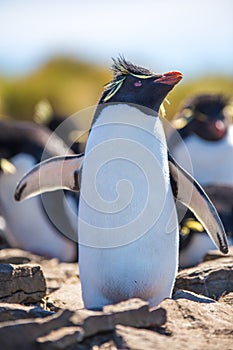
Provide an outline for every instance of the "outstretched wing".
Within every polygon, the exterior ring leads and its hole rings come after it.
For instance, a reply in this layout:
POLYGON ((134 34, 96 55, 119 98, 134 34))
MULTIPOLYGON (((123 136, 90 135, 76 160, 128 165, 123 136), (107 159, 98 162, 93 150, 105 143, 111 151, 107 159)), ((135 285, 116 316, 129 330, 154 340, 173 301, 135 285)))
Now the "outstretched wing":
POLYGON ((54 157, 44 161, 36 165, 32 170, 25 174, 18 184, 16 188, 15 195, 15 200, 20 201, 32 197, 45 192, 49 192, 54 191, 60 189, 65 189, 73 191, 79 191, 79 181, 81 165, 84 155, 83 153, 78 155, 62 156, 54 157))
POLYGON ((226 254, 228 251, 228 245, 224 228, 222 223, 216 210, 214 206, 203 189, 197 181, 188 173, 180 166, 177 163, 168 152, 168 157, 171 181, 172 188, 174 196, 176 199, 190 209, 201 223, 210 237, 213 241, 216 246, 222 253, 226 254))

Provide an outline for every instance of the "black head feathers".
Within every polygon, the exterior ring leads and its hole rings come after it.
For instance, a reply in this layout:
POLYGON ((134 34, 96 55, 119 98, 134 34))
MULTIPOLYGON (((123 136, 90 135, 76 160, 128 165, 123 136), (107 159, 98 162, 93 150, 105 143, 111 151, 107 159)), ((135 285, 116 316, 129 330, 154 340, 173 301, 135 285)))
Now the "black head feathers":
POLYGON ((135 65, 128 61, 123 57, 119 56, 121 57, 115 58, 117 59, 112 58, 113 62, 111 69, 112 69, 113 75, 113 80, 107 84, 106 83, 105 88, 104 97, 102 98, 102 102, 106 102, 110 100, 117 92, 121 87, 123 83, 127 76, 132 76, 136 78, 142 79, 146 79, 151 78, 156 74, 151 71, 143 67, 140 67, 135 65))
POLYGON ((189 108, 193 110, 195 112, 200 112, 208 114, 215 114, 221 111, 229 102, 227 97, 221 94, 199 94, 186 100, 182 108, 182 110, 189 108))
POLYGON ((112 70, 113 72, 113 80, 105 86, 105 90, 100 100, 99 104, 108 102, 117 103, 124 103, 137 105, 141 110, 143 107, 145 113, 152 115, 158 113, 159 109, 167 95, 172 89, 182 78, 182 73, 175 71, 160 74, 156 74, 148 69, 146 68, 135 65, 128 61, 123 57, 119 57, 113 60, 112 70), (145 107, 150 111, 145 112, 145 107))
POLYGON ((199 94, 187 99, 183 104, 179 112, 177 112, 174 118, 174 126, 178 129, 182 129, 190 124, 189 123, 195 120, 210 122, 211 120, 220 119, 218 118, 231 120, 233 113, 233 104, 231 99, 221 94, 216 94, 199 94))
POLYGON ((120 77, 127 76, 125 75, 130 75, 135 76, 141 78, 149 78, 155 75, 155 73, 154 73, 148 69, 135 65, 128 61, 123 57, 119 57, 116 59, 112 58, 113 62, 112 69, 114 75, 114 79, 120 77))

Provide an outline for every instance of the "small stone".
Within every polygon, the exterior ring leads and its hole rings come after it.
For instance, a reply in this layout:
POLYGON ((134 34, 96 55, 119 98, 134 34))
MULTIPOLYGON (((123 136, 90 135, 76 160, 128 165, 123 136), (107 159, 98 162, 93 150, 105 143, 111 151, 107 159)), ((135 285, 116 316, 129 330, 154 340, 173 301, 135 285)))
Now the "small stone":
POLYGON ((166 322, 166 314, 165 310, 161 308, 157 308, 150 310, 148 303, 140 299, 134 298, 136 299, 130 299, 114 305, 105 306, 103 309, 104 313, 110 313, 114 319, 114 323, 117 324, 127 325, 135 327, 143 328, 152 327, 159 327, 166 322))
POLYGON ((185 269, 180 271, 177 275, 176 281, 175 283, 174 292, 179 289, 183 289, 212 298, 216 299, 220 297, 223 293, 228 293, 233 291, 233 259, 230 257, 227 257, 219 259, 204 262, 194 267, 185 269))
POLYGON ((128 349, 135 350, 156 349, 161 350, 174 349, 174 345, 173 347, 171 343, 169 348, 166 337, 155 332, 148 330, 143 329, 138 329, 131 327, 127 326, 117 325, 114 338, 118 349, 128 349))
POLYGON ((38 344, 38 348, 42 350, 50 350, 65 349, 69 346, 79 343, 83 340, 83 332, 82 328, 78 327, 65 327, 52 331, 47 335, 37 338, 36 343, 38 344))
POLYGON ((24 350, 37 350, 38 348, 36 343, 36 339, 46 335, 53 331, 71 324, 70 323, 70 318, 73 312, 66 310, 64 310, 50 316, 44 318, 26 319, 21 319, 14 321, 4 322, 0 323, 0 331, 1 347, 2 349, 13 350, 17 349, 24 350))
POLYGON ((70 278, 66 280, 66 284, 62 285, 61 287, 47 296, 47 302, 53 305, 56 309, 59 308, 64 309, 66 308, 70 310, 76 310, 84 308, 83 304, 81 292, 81 285, 79 280, 74 278, 70 278))
POLYGON ((46 284, 44 276, 40 266, 36 265, 20 265, 4 264, 0 264, 0 302, 17 303, 24 303, 37 302, 41 300, 45 295, 46 291, 46 284))
POLYGON ((194 293, 189 291, 183 290, 178 290, 174 293, 173 298, 174 300, 181 299, 185 299, 201 303, 212 303, 216 301, 212 299, 199 294, 194 293))
POLYGON ((9 249, 4 249, 0 250, 0 263, 15 264, 24 264, 32 261, 38 263, 41 259, 42 261, 42 257, 36 255, 26 251, 20 249, 14 248, 7 248, 9 249))
POLYGON ((218 301, 221 302, 225 303, 229 305, 233 306, 233 292, 226 294, 221 296, 218 301))
POLYGON ((24 319, 42 317, 40 318, 46 317, 53 314, 52 312, 45 310, 40 307, 34 306, 26 306, 18 304, 4 303, 0 303, 0 322, 11 321, 19 319, 24 319))

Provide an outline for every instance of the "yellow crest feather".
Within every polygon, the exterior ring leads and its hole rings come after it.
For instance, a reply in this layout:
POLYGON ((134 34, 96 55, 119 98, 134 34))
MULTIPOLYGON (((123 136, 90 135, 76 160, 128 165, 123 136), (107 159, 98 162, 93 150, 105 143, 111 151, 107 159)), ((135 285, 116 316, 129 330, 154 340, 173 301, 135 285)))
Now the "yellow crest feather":
POLYGON ((16 173, 16 169, 14 165, 8 160, 4 158, 3 157, 0 161, 0 167, 3 172, 3 173, 8 174, 12 174, 16 173))

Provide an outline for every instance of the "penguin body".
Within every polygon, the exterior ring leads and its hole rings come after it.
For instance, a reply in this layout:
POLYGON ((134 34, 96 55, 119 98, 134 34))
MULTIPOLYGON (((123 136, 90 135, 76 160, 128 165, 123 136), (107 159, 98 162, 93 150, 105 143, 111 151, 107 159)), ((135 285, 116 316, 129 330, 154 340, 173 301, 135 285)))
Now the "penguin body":
POLYGON ((188 100, 174 118, 174 125, 179 127, 177 131, 181 137, 179 141, 174 142, 175 135, 172 135, 168 141, 170 151, 179 164, 183 166, 189 172, 193 171, 193 175, 201 185, 216 184, 229 185, 233 185, 233 166, 232 162, 233 156, 233 125, 229 125, 232 112, 232 107, 227 99, 220 95, 204 95, 196 96, 188 100), (187 153, 189 153, 191 161, 191 168, 187 153), (180 123, 185 126, 180 129, 180 123))
MULTIPOLYGON (((232 197, 226 193, 231 193, 233 184, 233 127, 230 123, 232 116, 232 104, 230 100, 223 96, 218 94, 201 94, 186 100, 178 113, 175 115, 173 123, 177 130, 171 134, 168 140, 168 145, 171 152, 179 164, 191 173, 206 190, 211 199, 217 207, 218 211, 228 233, 228 244, 232 244, 231 234, 233 227, 229 227, 229 223, 232 221, 233 215, 232 210, 233 202, 232 197), (227 208, 227 216, 222 214, 221 208, 218 207, 218 201, 215 201, 216 196, 223 197, 227 208), (208 185, 213 188, 209 194, 208 185)), ((185 217, 181 222, 180 253, 180 266, 183 267, 193 266, 202 261, 205 254, 214 247, 211 241, 204 230, 201 232, 192 231, 183 237, 182 232, 182 226, 186 231, 188 218, 195 220, 192 213, 188 212, 185 217), (181 243, 185 240, 185 244, 181 243)))
POLYGON ((229 185, 218 185, 214 184, 216 185, 209 185, 204 187, 205 190, 207 194, 212 201, 215 206, 224 225, 227 234, 232 240, 233 238, 233 186, 229 185))
POLYGON ((175 161, 168 153, 163 129, 158 113, 161 104, 168 93, 183 78, 180 72, 157 74, 131 64, 123 59, 117 59, 113 64, 114 79, 106 88, 96 109, 84 156, 61 157, 45 161, 26 174, 16 187, 15 198, 19 201, 39 193, 60 187, 72 190, 80 190, 78 221, 79 249, 79 265, 83 299, 85 307, 89 309, 100 309, 105 305, 118 302, 133 297, 138 297, 148 301, 151 307, 156 306, 163 298, 171 296, 173 286, 178 265, 178 224, 174 198, 188 206, 195 212, 220 250, 226 253, 228 249, 224 229, 215 209, 198 183, 183 169, 175 161), (64 175, 62 179, 56 170, 59 164, 64 175), (43 182, 38 186, 39 172, 43 182), (48 174, 53 178, 52 184, 48 174))
POLYGON ((79 209, 79 262, 84 302, 86 307, 91 309, 120 301, 132 297, 138 297, 149 301, 151 305, 158 304, 165 296, 170 297, 177 269, 178 241, 178 227, 176 215, 174 211, 174 200, 170 184, 166 145, 161 122, 158 117, 146 115, 134 106, 125 104, 110 105, 102 110, 91 130, 88 140, 83 165, 79 209), (96 170, 97 171, 95 180, 96 196, 100 195, 102 199, 96 200, 94 190, 90 189, 91 197, 87 192, 96 170))
POLYGON ((197 232, 193 231, 195 232, 189 233, 190 235, 189 241, 185 248, 181 249, 179 256, 179 267, 182 268, 186 268, 194 266, 202 262, 204 257, 207 253, 208 251, 216 249, 215 248, 215 246, 209 237, 205 232, 199 233, 201 232, 197 232))
MULTIPOLYGON (((184 268, 196 265, 201 262, 209 250, 215 249, 215 246, 205 231, 202 225, 198 222, 193 213, 188 209, 184 217, 181 221, 180 238, 180 242, 179 267, 184 268)), ((209 185, 204 187, 205 192, 213 203, 223 223, 227 236, 228 244, 229 246, 233 245, 233 200, 232 202, 233 194, 233 186, 227 185, 209 185)), ((178 211, 178 216, 182 209, 179 204, 177 207, 178 211)))
MULTIPOLYGON (((7 172, 3 165, 0 174, 0 194, 1 214, 6 222, 5 235, 10 246, 19 248, 30 251, 37 254, 49 257, 55 257, 63 261, 74 261, 77 256, 77 244, 62 234, 51 214, 46 207, 49 203, 58 210, 61 203, 60 198, 58 201, 58 193, 48 194, 42 197, 36 197, 24 202, 20 207, 14 200, 14 193, 15 185, 23 175, 31 169, 41 158, 44 150, 46 155, 46 145, 51 135, 47 130, 26 122, 5 121, 1 121, 0 127, 2 136, 1 138, 0 147, 3 163, 7 161, 13 169, 7 172)), ((62 154, 67 151, 66 147, 59 143, 59 139, 55 139, 58 141, 56 151, 51 148, 47 154, 52 155, 59 154, 59 147, 62 154)), ((62 211, 64 217, 63 208, 62 211)))
MULTIPOLYGON (((217 142, 206 141, 195 135, 188 136, 184 141, 190 156, 194 177, 203 185, 214 184, 233 185, 233 163, 229 160, 233 159, 233 125, 228 128, 226 136, 221 140, 217 142)), ((179 144, 172 153, 179 163, 186 169, 190 171, 188 168, 188 161, 183 150, 183 145, 179 144)))
POLYGON ((50 102, 46 99, 41 99, 35 106, 33 118, 34 122, 38 124, 46 127, 53 132, 60 138, 64 141, 66 145, 70 147, 74 153, 78 153, 82 152, 85 148, 86 134, 80 122, 80 118, 75 115, 69 116, 61 114, 55 111, 50 102))

